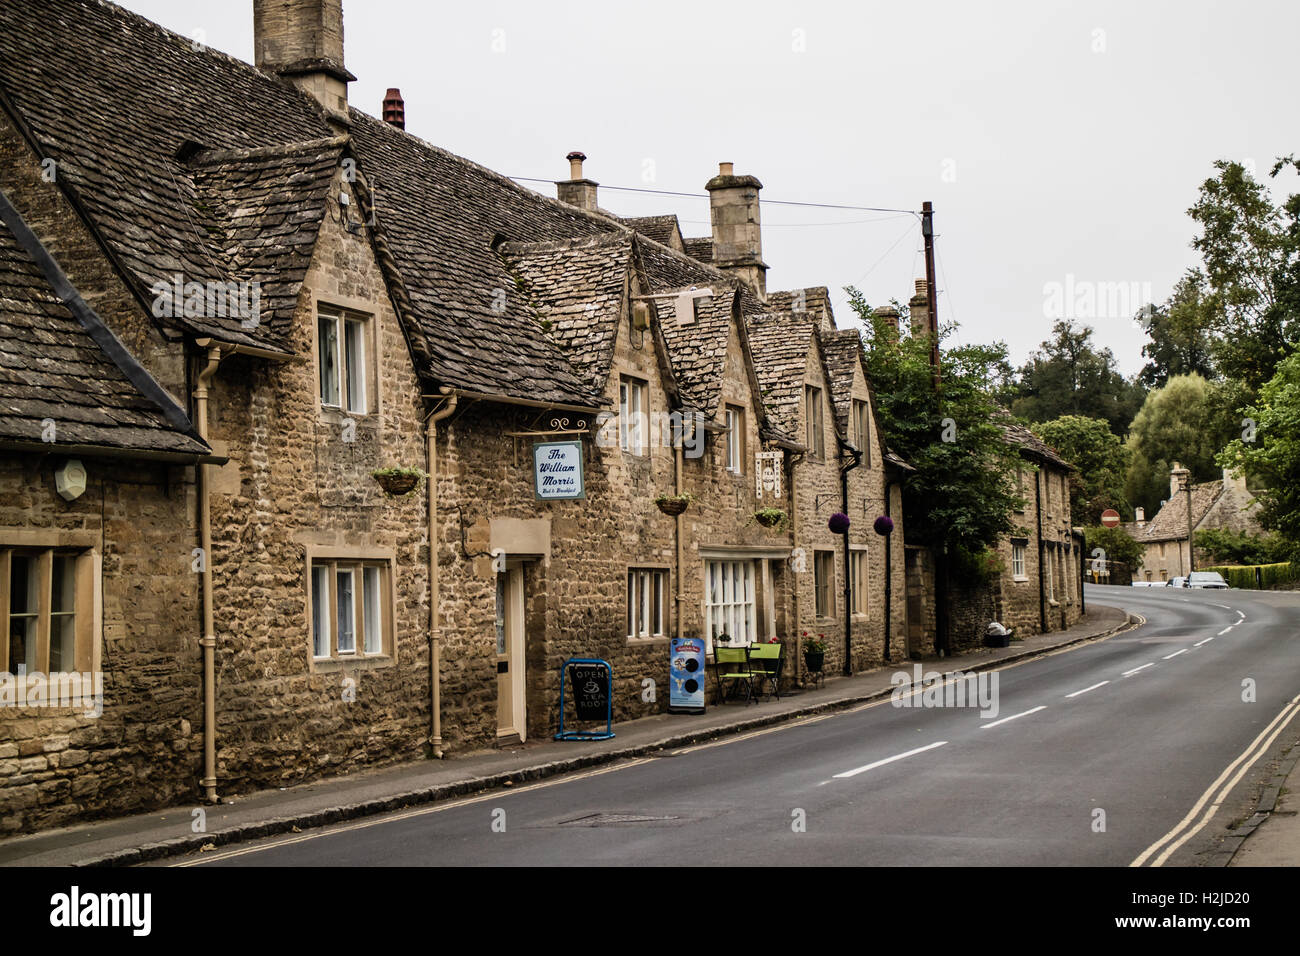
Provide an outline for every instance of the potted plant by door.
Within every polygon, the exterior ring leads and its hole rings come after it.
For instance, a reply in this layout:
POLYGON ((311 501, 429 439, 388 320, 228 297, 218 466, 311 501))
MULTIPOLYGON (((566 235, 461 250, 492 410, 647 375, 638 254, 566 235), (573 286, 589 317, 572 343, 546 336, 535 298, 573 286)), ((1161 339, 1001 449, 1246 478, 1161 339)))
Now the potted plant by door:
POLYGON ((803 643, 805 667, 808 672, 815 673, 823 671, 824 667, 824 658, 827 646, 822 633, 812 637, 807 632, 803 632, 803 643))
POLYGON ((654 500, 657 507, 666 515, 675 516, 684 513, 690 504, 696 500, 695 496, 687 491, 677 495, 660 494, 654 500))
POLYGON ((372 476, 379 483, 385 494, 391 497, 408 495, 415 490, 419 483, 427 477, 420 469, 395 467, 372 471, 372 476))

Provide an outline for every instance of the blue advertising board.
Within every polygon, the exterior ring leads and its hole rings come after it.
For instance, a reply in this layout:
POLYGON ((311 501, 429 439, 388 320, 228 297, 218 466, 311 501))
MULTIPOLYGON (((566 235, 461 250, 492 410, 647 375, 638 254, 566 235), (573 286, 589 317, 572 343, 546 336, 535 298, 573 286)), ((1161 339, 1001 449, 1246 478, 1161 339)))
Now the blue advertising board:
POLYGON ((677 713, 705 713, 706 672, 706 649, 704 640, 696 638, 672 638, 670 642, 670 670, 669 711, 677 713))

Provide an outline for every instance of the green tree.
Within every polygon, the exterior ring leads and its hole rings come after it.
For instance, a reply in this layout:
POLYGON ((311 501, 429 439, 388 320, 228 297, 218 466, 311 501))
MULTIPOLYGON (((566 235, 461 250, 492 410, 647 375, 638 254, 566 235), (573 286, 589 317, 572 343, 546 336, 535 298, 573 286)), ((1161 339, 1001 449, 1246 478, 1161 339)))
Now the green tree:
POLYGON ((1142 566, 1146 546, 1137 541, 1122 528, 1118 527, 1113 528, 1097 525, 1084 527, 1086 572, 1109 567, 1112 571, 1111 583, 1129 583, 1127 576, 1122 580, 1116 580, 1114 564, 1119 562, 1123 572, 1130 575, 1142 566))
POLYGON ((1142 400, 1141 387, 1125 379, 1117 369, 1114 356, 1109 348, 1099 349, 1092 344, 1093 328, 1074 324, 1074 320, 1059 320, 1053 325, 1051 337, 1043 342, 1019 371, 1019 378, 1010 407, 1017 417, 1033 422, 1046 422, 1068 414, 1104 419, 1115 434, 1123 435, 1142 400))
POLYGON ((1245 409, 1250 425, 1223 450, 1218 462, 1225 467, 1243 469, 1265 485, 1255 493, 1259 502, 1259 521, 1263 527, 1276 531, 1282 536, 1293 561, 1300 561, 1300 352, 1279 362, 1275 375, 1262 386, 1257 403, 1245 409))
POLYGON ((1072 516, 1077 524, 1097 524, 1104 509, 1113 508, 1130 517, 1131 509, 1124 490, 1129 460, 1128 451, 1106 422, 1100 419, 1068 415, 1033 426, 1035 433, 1078 469, 1069 479, 1072 516))
MULTIPOLYGON (((1300 328, 1298 276, 1300 272, 1300 229, 1296 215, 1300 212, 1300 197, 1292 196, 1279 208, 1274 205, 1266 188, 1239 163, 1219 160, 1214 165, 1218 173, 1202 184, 1197 202, 1187 212, 1200 225, 1200 234, 1191 245, 1201 253, 1210 290, 1221 307, 1214 326, 1214 357, 1219 370, 1228 378, 1240 380, 1252 394, 1273 375, 1279 361, 1293 350, 1300 328)), ((1288 165, 1300 169, 1298 162, 1289 156, 1276 164, 1270 175, 1275 176, 1288 165)))
POLYGON ((1136 318, 1152 341, 1141 349, 1148 362, 1138 374, 1138 383, 1147 390, 1163 386, 1171 376, 1197 373, 1208 379, 1214 378, 1215 370, 1212 355, 1214 344, 1211 330, 1221 324, 1222 307, 1217 297, 1208 291, 1206 276, 1198 269, 1190 269, 1176 284, 1171 295, 1162 305, 1150 307, 1136 318))
POLYGON ((1220 476, 1215 457, 1232 436, 1231 414, 1225 405, 1225 392, 1198 374, 1172 377, 1165 386, 1150 393, 1131 425, 1127 442, 1130 461, 1125 487, 1125 495, 1131 503, 1146 508, 1148 514, 1154 514, 1161 501, 1169 497, 1169 472, 1175 460, 1190 470, 1193 482, 1206 481, 1220 476))
POLYGON ((932 386, 929 335, 902 335, 895 324, 875 314, 857 289, 847 287, 851 306, 862 321, 862 336, 869 376, 875 391, 880 421, 886 443, 916 468, 905 497, 904 520, 909 540, 977 554, 1011 529, 1010 517, 1019 501, 1014 481, 1019 454, 1007 441, 995 418, 1000 412, 992 394, 998 375, 1008 368, 1005 344, 943 346, 955 326, 946 326, 940 331, 942 384, 937 394, 932 386))
POLYGON ((1277 563, 1290 560, 1290 548, 1282 537, 1275 533, 1264 536, 1223 528, 1195 530, 1193 537, 1197 550, 1205 552, 1212 563, 1219 565, 1257 565, 1277 563))

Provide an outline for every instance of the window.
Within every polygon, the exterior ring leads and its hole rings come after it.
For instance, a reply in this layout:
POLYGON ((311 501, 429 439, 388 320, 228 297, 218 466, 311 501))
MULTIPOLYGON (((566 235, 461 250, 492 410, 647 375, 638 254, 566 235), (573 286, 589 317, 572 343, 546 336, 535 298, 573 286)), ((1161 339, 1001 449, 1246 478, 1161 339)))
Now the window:
POLYGON ((852 405, 852 417, 853 439, 854 444, 863 454, 863 463, 869 466, 870 462, 870 406, 868 402, 853 400, 852 405))
POLYGON ((1012 566, 1013 578, 1018 581, 1027 579, 1025 568, 1025 545, 1021 544, 1013 544, 1012 549, 1012 566))
POLYGON ((1044 549, 1045 574, 1047 598, 1049 602, 1055 602, 1055 557, 1053 549, 1049 547, 1044 549))
POLYGON ((662 637, 665 633, 666 572, 661 569, 632 569, 628 570, 627 587, 628 638, 643 638, 662 637))
POLYGON ((832 617, 835 613, 834 588, 834 551, 816 551, 814 557, 815 611, 817 617, 822 618, 832 617))
POLYGON ((313 657, 318 660, 351 659, 367 656, 383 656, 391 653, 391 610, 388 604, 389 563, 340 558, 318 560, 312 563, 310 579, 311 601, 311 622, 313 657))
POLYGON ((852 550, 850 553, 852 613, 856 615, 866 615, 868 611, 868 569, 867 550, 852 550))
POLYGON ((639 456, 645 454, 646 417, 648 410, 647 385, 645 381, 623 376, 620 380, 620 398, 619 421, 620 447, 631 454, 639 456))
POLYGON ((728 405, 725 412, 727 461, 726 470, 736 474, 743 474, 743 466, 745 446, 745 423, 744 412, 742 408, 728 405))
POLYGON ((1023 514, 1025 511, 1025 495, 1024 472, 1021 466, 1017 464, 1016 473, 1016 480, 1017 494, 1021 501, 1016 510, 1017 513, 1023 514))
POLYGON ((756 633, 755 610, 754 566, 750 561, 707 561, 706 566, 706 614, 710 647, 715 638, 722 634, 729 635, 732 646, 753 643, 756 633))
POLYGON ((367 379, 368 375, 367 342, 370 326, 369 318, 362 314, 320 305, 318 312, 317 347, 321 405, 363 415, 369 411, 367 400, 367 379))
POLYGON ((822 394, 822 390, 813 386, 805 386, 805 407, 806 441, 810 456, 820 459, 825 457, 822 394))
POLYGON ((20 667, 28 673, 55 673, 82 672, 91 670, 92 634, 90 612, 94 594, 94 578, 88 552, 59 549, 0 549, 0 666, 15 675, 20 667))

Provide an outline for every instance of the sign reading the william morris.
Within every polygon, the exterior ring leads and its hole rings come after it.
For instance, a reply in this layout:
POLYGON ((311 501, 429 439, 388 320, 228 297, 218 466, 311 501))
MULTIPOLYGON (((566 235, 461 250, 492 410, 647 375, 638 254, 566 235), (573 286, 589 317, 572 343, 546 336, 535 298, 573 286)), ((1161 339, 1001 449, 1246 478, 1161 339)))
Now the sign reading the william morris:
POLYGON ((534 444, 534 473, 536 499, 543 500, 584 499, 585 495, 583 472, 583 450, 581 441, 561 441, 557 442, 539 442, 534 444))

